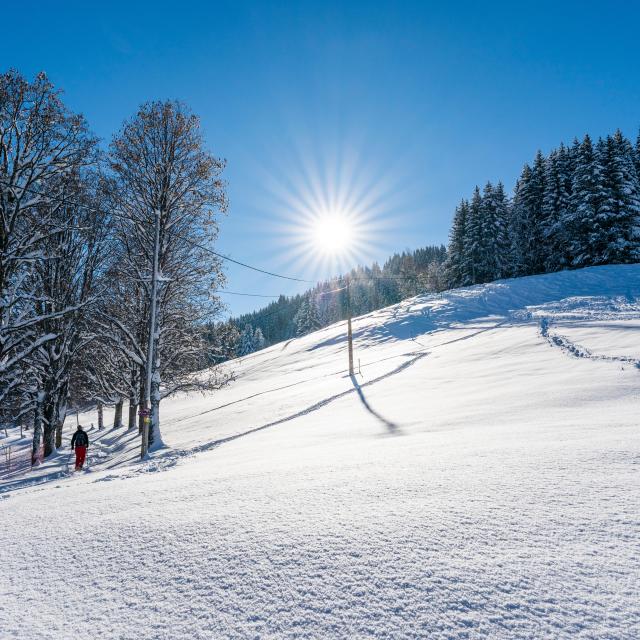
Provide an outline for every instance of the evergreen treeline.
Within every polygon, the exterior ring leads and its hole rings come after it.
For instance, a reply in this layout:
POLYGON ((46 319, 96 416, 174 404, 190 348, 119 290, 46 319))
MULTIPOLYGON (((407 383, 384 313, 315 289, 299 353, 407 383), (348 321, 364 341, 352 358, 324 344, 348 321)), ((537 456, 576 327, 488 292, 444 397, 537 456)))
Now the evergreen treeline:
POLYGON ((494 280, 604 264, 637 262, 640 258, 640 135, 634 145, 619 131, 595 142, 587 135, 568 147, 562 144, 545 156, 539 151, 532 164, 525 164, 511 197, 502 184, 487 183, 483 189, 476 187, 470 199, 463 199, 454 214, 448 250, 435 246, 394 255, 383 266, 359 267, 347 275, 320 284, 303 294, 291 297, 283 296, 263 309, 233 319, 211 331, 212 335, 225 334, 233 347, 228 352, 243 355, 274 343, 307 333, 345 318, 347 314, 347 300, 343 287, 349 277, 351 310, 354 315, 364 314, 422 292, 477 284, 494 280))
POLYGON ((444 286, 444 276, 443 267, 447 254, 445 246, 428 246, 417 250, 395 254, 380 267, 376 262, 369 267, 359 267, 345 275, 320 283, 305 293, 290 297, 282 296, 262 309, 230 320, 226 324, 210 327, 209 336, 219 342, 222 333, 235 343, 235 355, 241 356, 290 338, 303 335, 346 318, 348 306, 345 285, 349 280, 351 311, 353 315, 361 315, 385 307, 422 292, 441 290, 444 286))
POLYGON ((539 151, 532 165, 525 165, 515 187, 513 197, 508 199, 502 184, 487 184, 482 191, 476 187, 470 200, 463 199, 456 209, 451 230, 446 269, 447 286, 452 287, 470 285, 507 277, 514 277, 603 264, 636 262, 640 257, 640 136, 635 147, 618 131, 613 135, 599 140, 594 144, 587 134, 581 143, 576 139, 571 147, 561 145, 546 157, 539 151))

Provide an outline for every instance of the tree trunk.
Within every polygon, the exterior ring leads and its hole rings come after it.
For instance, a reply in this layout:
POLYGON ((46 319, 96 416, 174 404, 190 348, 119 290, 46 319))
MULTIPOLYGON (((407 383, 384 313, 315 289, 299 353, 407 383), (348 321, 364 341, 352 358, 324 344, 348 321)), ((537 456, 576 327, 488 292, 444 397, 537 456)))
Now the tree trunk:
POLYGON ((32 464, 35 464, 38 459, 42 435, 42 407, 40 399, 38 399, 34 413, 33 428, 32 451, 32 464))
POLYGON ((104 427, 103 409, 103 405, 102 401, 98 401, 97 404, 98 426, 98 430, 102 430, 104 427))
POLYGON ((55 451, 55 433, 56 429, 55 414, 55 407, 50 395, 46 394, 43 404, 43 413, 42 411, 44 426, 43 438, 44 448, 44 457, 47 458, 55 451))
POLYGON ((115 406, 114 421, 114 426, 113 424, 114 429, 122 427, 122 417, 123 401, 121 398, 116 402, 115 406))
POLYGON ((67 386, 66 383, 56 399, 55 406, 56 443, 56 448, 60 448, 62 445, 62 435, 64 422, 66 417, 67 409, 66 405, 67 399, 67 386))
POLYGON ((62 447, 62 439, 63 421, 58 418, 57 417, 55 425, 55 444, 56 448, 62 447))
POLYGON ((151 421, 149 427, 149 433, 148 450, 153 451, 163 447, 164 444, 161 438, 159 416, 160 392, 159 375, 156 373, 152 380, 151 391, 151 421))
MULTIPOLYGON (((140 402, 140 409, 146 409, 145 392, 144 386, 145 386, 144 370, 142 368, 140 378, 140 388, 139 392, 140 402)), ((143 430, 144 422, 144 416, 139 415, 138 425, 139 429, 139 434, 142 434, 143 430)))
POLYGON ((131 392, 129 398, 128 423, 128 429, 130 430, 134 428, 136 423, 136 412, 137 406, 135 400, 133 396, 133 392, 131 392))
POLYGON ((137 379, 137 371, 135 366, 131 368, 131 380, 130 384, 128 402, 129 400, 128 421, 128 429, 130 430, 134 428, 136 423, 136 417, 137 403, 135 391, 137 379))

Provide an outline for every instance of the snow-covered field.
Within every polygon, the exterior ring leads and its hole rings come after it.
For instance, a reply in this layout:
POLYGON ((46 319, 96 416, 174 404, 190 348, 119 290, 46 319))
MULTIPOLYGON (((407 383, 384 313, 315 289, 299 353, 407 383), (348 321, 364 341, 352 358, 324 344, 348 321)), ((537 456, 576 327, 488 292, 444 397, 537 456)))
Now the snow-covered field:
MULTIPOLYGON (((228 388, 205 397, 195 395, 167 401, 162 407, 163 435, 168 447, 143 464, 137 461, 138 438, 124 430, 103 432, 92 449, 89 472, 68 474, 66 450, 29 475, 0 482, 0 639, 13 639, 413 638, 640 638, 640 369, 640 265, 596 268, 507 281, 413 299, 354 321, 355 347, 361 370, 353 381, 347 374, 343 323, 230 363, 238 378, 228 388)), ((86 425, 97 420, 88 414, 80 418, 86 425)))

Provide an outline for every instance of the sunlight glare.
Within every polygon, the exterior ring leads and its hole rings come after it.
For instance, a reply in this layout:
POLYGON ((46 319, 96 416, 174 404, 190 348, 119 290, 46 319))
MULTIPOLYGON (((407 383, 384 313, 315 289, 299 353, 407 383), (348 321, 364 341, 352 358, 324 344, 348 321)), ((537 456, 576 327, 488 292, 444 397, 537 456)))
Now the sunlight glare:
POLYGON ((312 228, 312 232, 314 243, 319 250, 327 254, 335 255, 342 253, 350 248, 353 238, 353 228, 347 216, 342 213, 333 213, 321 215, 313 222, 312 228))
POLYGON ((287 269, 310 280, 331 278, 363 264, 369 264, 385 253, 384 247, 390 235, 396 238, 404 222, 398 212, 406 207, 406 195, 409 191, 399 189, 397 177, 372 161, 374 155, 359 149, 359 145, 346 141, 319 141, 297 133, 289 162, 280 161, 263 167, 265 192, 256 208, 270 212, 269 225, 263 229, 279 246, 281 269, 287 269))

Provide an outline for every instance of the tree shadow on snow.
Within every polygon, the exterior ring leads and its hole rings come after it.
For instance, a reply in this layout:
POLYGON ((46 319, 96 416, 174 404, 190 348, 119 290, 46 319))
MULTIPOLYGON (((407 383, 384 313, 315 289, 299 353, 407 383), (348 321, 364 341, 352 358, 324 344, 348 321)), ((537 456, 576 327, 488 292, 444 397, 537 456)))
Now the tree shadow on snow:
POLYGON ((352 379, 353 387, 317 402, 293 414, 248 430, 188 449, 164 451, 150 460, 143 462, 143 465, 119 475, 109 475, 96 479, 95 482, 101 482, 128 478, 141 473, 147 473, 167 470, 177 464, 181 459, 212 450, 224 444, 293 420, 302 417, 320 409, 335 401, 356 392, 362 403, 369 412, 382 422, 391 434, 400 435, 400 427, 382 416, 372 409, 363 393, 362 388, 372 385, 401 372, 413 365, 419 360, 427 356, 430 352, 423 351, 404 354, 412 357, 390 371, 366 382, 361 385, 352 379))

